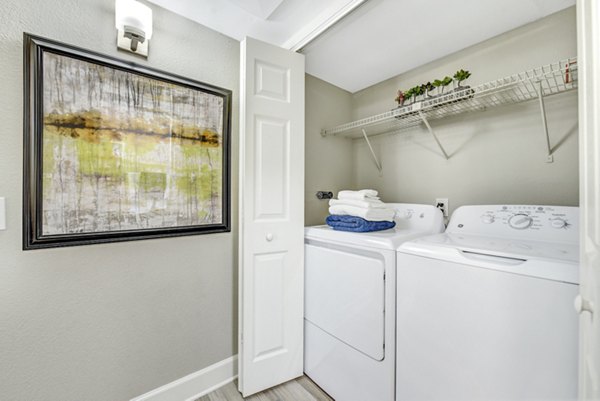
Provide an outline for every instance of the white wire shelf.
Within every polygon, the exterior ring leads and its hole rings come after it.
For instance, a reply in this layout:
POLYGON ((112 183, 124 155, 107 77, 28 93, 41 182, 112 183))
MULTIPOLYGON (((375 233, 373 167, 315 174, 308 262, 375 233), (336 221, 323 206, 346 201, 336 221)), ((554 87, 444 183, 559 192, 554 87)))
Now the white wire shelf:
POLYGON ((523 102, 539 98, 542 104, 544 97, 572 90, 577 88, 577 59, 573 57, 516 74, 500 79, 481 84, 475 87, 452 91, 443 95, 430 98, 383 113, 320 131, 323 136, 338 135, 354 138, 384 134, 402 130, 424 124, 431 130, 427 121, 464 113, 483 110, 492 107, 523 102))

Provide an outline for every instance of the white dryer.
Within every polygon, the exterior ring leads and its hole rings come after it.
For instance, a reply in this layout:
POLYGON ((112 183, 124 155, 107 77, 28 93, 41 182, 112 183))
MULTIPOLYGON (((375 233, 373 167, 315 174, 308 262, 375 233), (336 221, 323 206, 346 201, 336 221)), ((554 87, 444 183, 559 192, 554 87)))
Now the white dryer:
POLYGON ((578 242, 578 207, 515 205, 489 206, 464 206, 455 211, 445 233, 406 242, 399 248, 397 278, 397 401, 440 400, 575 400, 577 396, 578 346, 578 318, 572 303, 578 293, 579 249, 578 242))
POLYGON ((443 215, 433 205, 393 204, 396 210, 396 228, 388 230, 368 233, 356 233, 336 231, 327 226, 306 227, 305 232, 305 335, 304 368, 306 374, 337 401, 394 401, 395 337, 395 281, 396 249, 404 241, 443 231, 443 215))

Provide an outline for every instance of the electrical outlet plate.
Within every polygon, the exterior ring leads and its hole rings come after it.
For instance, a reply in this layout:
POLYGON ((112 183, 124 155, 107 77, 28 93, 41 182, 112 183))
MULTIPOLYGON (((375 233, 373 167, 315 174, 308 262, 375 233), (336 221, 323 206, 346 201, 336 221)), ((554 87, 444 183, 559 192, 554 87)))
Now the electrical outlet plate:
POLYGON ((441 210, 442 210, 444 217, 448 217, 448 211, 449 207, 448 198, 436 198, 435 203, 436 207, 437 207, 441 210))

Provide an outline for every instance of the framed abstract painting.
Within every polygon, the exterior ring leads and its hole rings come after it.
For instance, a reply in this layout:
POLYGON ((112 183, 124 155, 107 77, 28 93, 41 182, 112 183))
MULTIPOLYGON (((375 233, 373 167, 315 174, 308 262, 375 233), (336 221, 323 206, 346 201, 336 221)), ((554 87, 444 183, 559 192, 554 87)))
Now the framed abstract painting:
POLYGON ((230 159, 231 91, 42 38, 25 34, 24 119, 24 190, 23 249, 29 249, 88 244, 230 231, 230 159))

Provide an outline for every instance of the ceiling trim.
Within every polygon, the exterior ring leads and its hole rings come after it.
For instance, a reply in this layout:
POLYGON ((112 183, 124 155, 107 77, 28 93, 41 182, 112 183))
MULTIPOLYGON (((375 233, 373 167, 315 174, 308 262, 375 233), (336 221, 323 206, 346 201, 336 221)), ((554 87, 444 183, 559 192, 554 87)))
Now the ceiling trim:
POLYGON ((330 9, 326 10, 322 13, 306 27, 297 32, 281 46, 282 47, 296 52, 301 50, 314 40, 364 3, 369 0, 351 0, 343 7, 336 11, 330 9))

